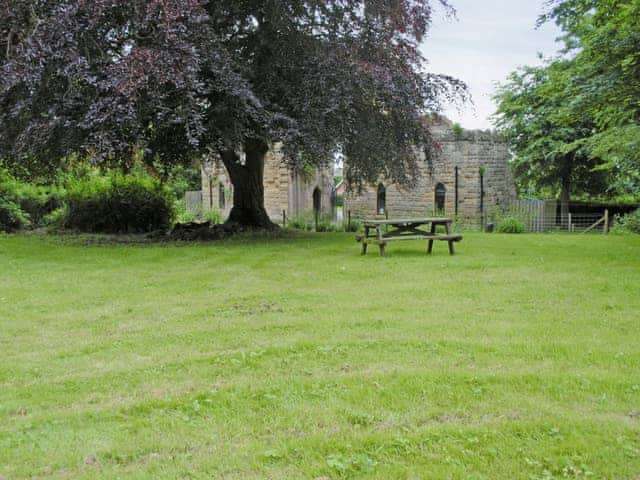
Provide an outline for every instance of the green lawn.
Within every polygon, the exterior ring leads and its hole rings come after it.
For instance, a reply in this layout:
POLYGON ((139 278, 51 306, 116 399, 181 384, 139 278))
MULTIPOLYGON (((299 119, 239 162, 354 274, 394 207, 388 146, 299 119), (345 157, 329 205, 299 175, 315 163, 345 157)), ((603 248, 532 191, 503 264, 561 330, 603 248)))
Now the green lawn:
POLYGON ((82 245, 82 240, 35 236, 0 236, 0 478, 132 478, 317 479, 352 478, 407 479, 535 479, 558 478, 637 479, 640 474, 640 236, 560 235, 466 234, 453 258, 439 242, 428 257, 422 242, 389 245, 389 256, 381 259, 374 250, 363 258, 351 234, 319 234, 272 241, 250 240, 193 245, 82 245))

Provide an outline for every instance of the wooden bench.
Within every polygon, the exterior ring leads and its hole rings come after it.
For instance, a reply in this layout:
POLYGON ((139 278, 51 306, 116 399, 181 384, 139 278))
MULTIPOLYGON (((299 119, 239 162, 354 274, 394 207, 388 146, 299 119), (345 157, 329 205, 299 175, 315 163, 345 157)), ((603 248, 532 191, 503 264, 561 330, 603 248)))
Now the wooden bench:
POLYGON ((452 220, 447 218, 424 218, 420 219, 376 220, 365 220, 364 225, 365 231, 364 235, 356 235, 356 241, 362 244, 362 255, 367 254, 367 248, 369 244, 378 244, 381 256, 385 255, 386 246, 388 242, 408 240, 427 240, 428 244, 427 253, 432 254, 433 244, 436 241, 444 241, 448 242, 449 252, 453 256, 455 252, 453 244, 462 240, 462 235, 450 233, 452 220), (435 234, 437 225, 443 225, 446 231, 445 235, 435 234), (395 230, 383 234, 381 228, 386 225, 395 226, 395 230), (431 227, 429 232, 419 229, 420 225, 430 224, 431 227), (371 230, 375 233, 370 235, 371 230))

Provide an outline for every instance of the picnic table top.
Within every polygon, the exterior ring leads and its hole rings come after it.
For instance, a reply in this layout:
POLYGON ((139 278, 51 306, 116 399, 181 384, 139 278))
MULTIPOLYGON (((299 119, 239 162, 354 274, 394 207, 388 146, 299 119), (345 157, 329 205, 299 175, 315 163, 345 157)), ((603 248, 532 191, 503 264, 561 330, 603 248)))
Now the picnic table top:
POLYGON ((425 217, 423 218, 411 218, 389 219, 380 220, 372 219, 365 219, 363 223, 370 226, 385 225, 395 225, 418 224, 425 224, 430 223, 443 224, 452 222, 452 218, 442 217, 425 217))

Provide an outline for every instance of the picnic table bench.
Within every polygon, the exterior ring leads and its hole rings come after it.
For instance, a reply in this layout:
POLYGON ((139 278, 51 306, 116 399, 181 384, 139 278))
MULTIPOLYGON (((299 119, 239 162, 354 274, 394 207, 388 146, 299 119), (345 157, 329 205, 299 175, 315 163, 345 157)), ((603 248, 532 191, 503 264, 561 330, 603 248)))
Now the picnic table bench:
POLYGON ((386 244, 393 241, 416 240, 428 240, 428 246, 427 253, 431 254, 434 241, 444 241, 448 242, 450 255, 454 255, 454 242, 458 242, 462 240, 462 235, 451 233, 452 219, 441 217, 426 217, 428 218, 406 219, 387 219, 383 220, 367 219, 363 222, 364 230, 364 235, 360 235, 356 236, 356 240, 362 244, 362 255, 366 254, 368 244, 378 244, 380 249, 380 255, 384 257, 385 253, 386 244), (438 225, 444 226, 446 234, 437 234, 436 231, 438 225), (390 226, 394 229, 383 233, 383 227, 390 226), (430 225, 429 231, 423 230, 419 228, 425 225, 430 225))

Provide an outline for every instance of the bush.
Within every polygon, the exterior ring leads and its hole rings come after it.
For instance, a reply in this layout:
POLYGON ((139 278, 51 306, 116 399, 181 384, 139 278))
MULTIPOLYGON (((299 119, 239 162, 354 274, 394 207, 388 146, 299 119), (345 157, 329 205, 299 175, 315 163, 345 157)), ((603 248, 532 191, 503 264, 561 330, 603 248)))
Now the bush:
POLYGON ((333 232, 337 231, 337 226, 333 223, 330 221, 325 219, 321 219, 318 223, 316 231, 319 232, 333 232))
POLYGON ((10 210, 16 222, 18 215, 30 221, 21 223, 23 228, 29 224, 35 227, 42 225, 45 216, 63 205, 64 197, 64 190, 55 187, 47 186, 39 186, 19 181, 10 175, 5 171, 0 171, 0 198, 4 199, 4 209, 6 216, 10 210), (21 210, 22 214, 18 214, 16 207, 21 210))
POLYGON ((67 210, 66 207, 61 207, 51 212, 43 217, 42 221, 42 225, 48 227, 55 229, 64 227, 67 214, 67 210))
POLYGON ((175 197, 179 199, 184 197, 187 191, 199 190, 202 188, 201 179, 201 172, 199 168, 188 166, 176 165, 169 167, 165 167, 166 171, 166 184, 173 193, 175 197))
POLYGON ((0 231, 11 232, 24 228, 30 225, 30 221, 28 215, 23 212, 19 205, 7 198, 8 197, 0 195, 0 231))
POLYGON ((502 218, 499 222, 497 226, 497 232, 502 233, 515 233, 517 234, 525 232, 525 226, 524 222, 520 219, 514 216, 507 216, 502 218))
POLYGON ((351 220, 351 223, 349 224, 345 222, 344 225, 344 231, 346 232, 350 232, 354 233, 359 231, 361 228, 361 223, 357 220, 351 220))
POLYGON ((301 230, 305 230, 309 231, 313 230, 315 226, 313 219, 309 219, 308 217, 302 216, 298 216, 294 217, 287 218, 287 227, 292 229, 301 230))
POLYGON ((622 217, 616 216, 613 228, 612 229, 613 232, 627 233, 631 233, 640 234, 640 209, 638 209, 622 217))
POLYGON ((67 192, 67 209, 64 221, 65 227, 87 232, 114 233, 140 233, 161 230, 168 230, 171 226, 174 216, 173 196, 169 189, 163 186, 158 180, 141 174, 125 176, 119 173, 107 176, 95 176, 71 182, 67 192))
POLYGON ((194 212, 187 210, 186 206, 186 202, 184 198, 183 199, 175 200, 174 202, 175 222, 179 224, 191 223, 196 220, 196 215, 194 212))
POLYGON ((0 231, 11 232, 24 228, 30 224, 29 216, 22 210, 17 200, 18 196, 17 191, 17 182, 5 171, 0 168, 0 231))
POLYGON ((322 232, 334 232, 338 230, 338 228, 329 216, 325 215, 321 215, 317 222, 317 231, 316 228, 315 213, 307 213, 309 214, 287 218, 287 227, 291 229, 322 232))
POLYGON ((64 191, 55 187, 41 186, 37 186, 25 183, 21 183, 16 190, 17 196, 17 202, 25 213, 29 215, 33 227, 42 226, 44 223, 44 218, 53 211, 60 208, 64 205, 64 191))
POLYGON ((207 210, 204 216, 205 220, 212 224, 218 224, 222 223, 222 216, 220 211, 215 209, 207 210))

